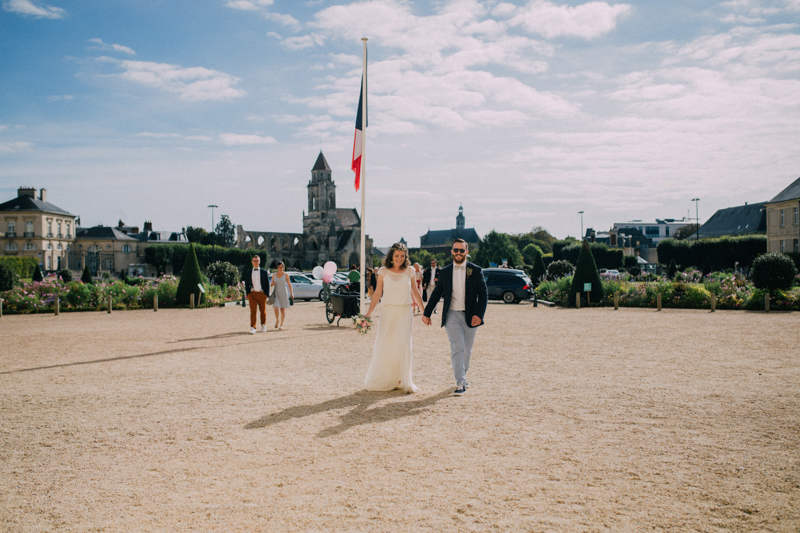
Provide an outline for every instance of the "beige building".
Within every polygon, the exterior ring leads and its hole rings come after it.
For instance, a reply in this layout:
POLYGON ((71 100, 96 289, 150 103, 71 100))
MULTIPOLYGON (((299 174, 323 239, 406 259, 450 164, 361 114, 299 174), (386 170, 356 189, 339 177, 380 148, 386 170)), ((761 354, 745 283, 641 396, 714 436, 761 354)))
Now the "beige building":
POLYGON ((70 255, 70 269, 75 270, 82 270, 84 265, 88 265, 90 272, 94 274, 103 271, 108 271, 118 274, 122 271, 128 272, 130 265, 137 263, 137 239, 133 238, 116 228, 104 226, 96 226, 88 228, 78 228, 73 249, 70 255))
POLYGON ((36 189, 32 187, 20 187, 16 198, 0 204, 0 247, 4 256, 30 256, 37 257, 44 271, 58 270, 66 267, 66 257, 75 239, 76 216, 48 202, 46 189, 42 188, 37 199, 36 189))
POLYGON ((800 252, 800 177, 791 184, 766 204, 767 214, 767 235, 768 241, 767 252, 800 252))

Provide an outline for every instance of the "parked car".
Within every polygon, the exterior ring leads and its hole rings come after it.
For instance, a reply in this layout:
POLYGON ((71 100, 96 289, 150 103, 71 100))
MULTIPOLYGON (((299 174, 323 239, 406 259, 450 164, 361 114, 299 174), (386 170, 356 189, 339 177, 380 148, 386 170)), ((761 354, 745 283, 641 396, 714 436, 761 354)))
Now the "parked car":
POLYGON ((601 277, 608 279, 621 279, 621 275, 619 271, 615 269, 609 269, 600 273, 601 277))
POLYGON ((293 272, 287 272, 291 283, 295 299, 309 301, 313 299, 323 300, 323 291, 322 282, 301 274, 293 272))
POLYGON ((504 268, 485 268, 483 271, 486 282, 489 300, 501 300, 508 304, 517 303, 522 300, 527 300, 531 298, 533 294, 533 286, 531 280, 524 271, 504 268))

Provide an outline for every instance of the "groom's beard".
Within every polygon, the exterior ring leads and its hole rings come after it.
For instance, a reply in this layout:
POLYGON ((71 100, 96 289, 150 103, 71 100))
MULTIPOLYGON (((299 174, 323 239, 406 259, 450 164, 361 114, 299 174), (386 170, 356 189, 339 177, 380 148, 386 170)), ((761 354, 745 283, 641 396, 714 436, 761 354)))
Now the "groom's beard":
POLYGON ((458 261, 454 256, 453 259, 454 263, 459 265, 463 264, 466 260, 466 256, 464 256, 461 261, 458 261))

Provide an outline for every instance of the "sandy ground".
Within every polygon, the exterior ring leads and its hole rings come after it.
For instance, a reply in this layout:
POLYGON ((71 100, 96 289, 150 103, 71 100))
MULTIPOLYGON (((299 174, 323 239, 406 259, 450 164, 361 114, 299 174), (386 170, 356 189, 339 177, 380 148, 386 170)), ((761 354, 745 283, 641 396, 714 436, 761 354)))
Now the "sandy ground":
POLYGON ((420 394, 372 393, 362 390, 375 332, 361 338, 349 327, 328 326, 319 301, 291 307, 286 331, 248 334, 248 312, 239 307, 0 317, 0 530, 7 532, 70 531, 740 531, 800 532, 800 314, 613 309, 568 310, 492 303, 476 340, 467 395, 455 398, 445 330, 414 323, 414 375, 420 394))

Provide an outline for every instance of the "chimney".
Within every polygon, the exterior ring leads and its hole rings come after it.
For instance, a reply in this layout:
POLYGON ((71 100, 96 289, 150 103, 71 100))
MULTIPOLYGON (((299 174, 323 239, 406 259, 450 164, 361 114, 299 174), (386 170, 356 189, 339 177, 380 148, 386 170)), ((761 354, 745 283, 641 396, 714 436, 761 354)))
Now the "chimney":
POLYGON ((47 190, 44 188, 43 187, 40 191, 40 195, 39 199, 43 202, 47 202, 47 190))
POLYGON ((36 188, 24 186, 18 189, 18 197, 27 196, 31 197, 35 199, 36 197, 36 188))
POLYGON ((152 224, 152 222, 150 221, 145 221, 144 223, 144 227, 143 231, 145 232, 149 232, 153 231, 152 224))

